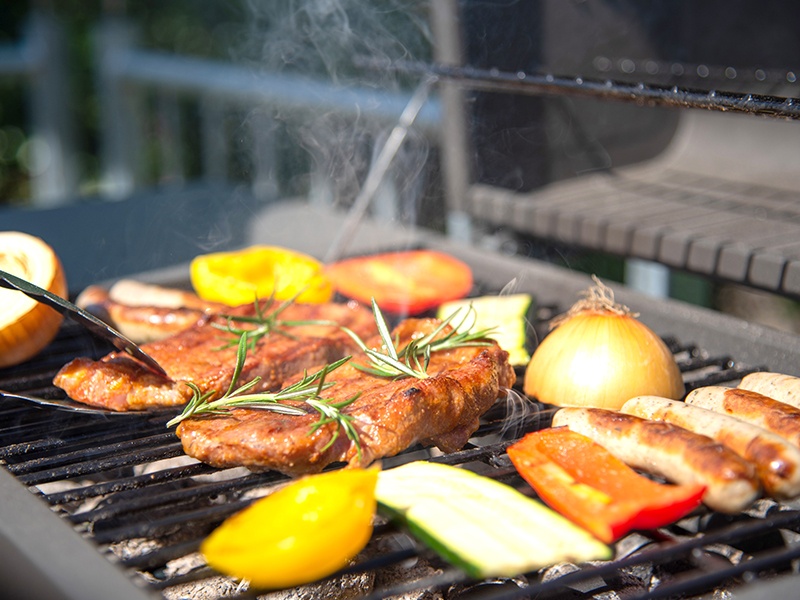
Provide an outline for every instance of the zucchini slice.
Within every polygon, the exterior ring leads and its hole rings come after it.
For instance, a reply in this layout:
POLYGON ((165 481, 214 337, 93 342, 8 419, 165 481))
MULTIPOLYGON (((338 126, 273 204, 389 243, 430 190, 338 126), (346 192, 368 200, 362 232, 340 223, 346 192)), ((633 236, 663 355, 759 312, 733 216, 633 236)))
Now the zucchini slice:
POLYGON ((581 563, 591 560, 610 559, 612 550, 584 530, 539 502, 506 485, 464 469, 430 462, 419 461, 381 472, 378 477, 376 496, 382 511, 404 522, 412 534, 446 560, 475 578, 510 577, 563 562, 581 563))
POLYGON ((475 311, 475 319, 473 327, 476 330, 492 328, 491 338, 497 341, 501 348, 509 352, 509 361, 512 366, 525 366, 530 359, 530 354, 526 347, 528 315, 533 304, 533 297, 528 294, 512 294, 497 296, 483 296, 447 302, 439 306, 437 313, 438 319, 445 319, 461 308, 472 306, 475 311))

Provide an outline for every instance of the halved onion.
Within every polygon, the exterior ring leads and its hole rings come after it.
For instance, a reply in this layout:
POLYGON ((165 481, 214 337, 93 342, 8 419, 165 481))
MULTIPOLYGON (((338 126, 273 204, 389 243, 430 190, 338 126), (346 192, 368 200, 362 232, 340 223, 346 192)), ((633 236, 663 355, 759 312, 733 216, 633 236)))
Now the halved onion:
MULTIPOLYGON (((63 319, 61 314, 17 291, 0 288, 0 367, 6 367, 22 363, 39 353, 55 336, 63 319)), ((67 283, 61 262, 51 247, 39 238, 20 232, 6 231, 0 233, 0 269, 24 279, 61 297, 67 297, 67 283)))

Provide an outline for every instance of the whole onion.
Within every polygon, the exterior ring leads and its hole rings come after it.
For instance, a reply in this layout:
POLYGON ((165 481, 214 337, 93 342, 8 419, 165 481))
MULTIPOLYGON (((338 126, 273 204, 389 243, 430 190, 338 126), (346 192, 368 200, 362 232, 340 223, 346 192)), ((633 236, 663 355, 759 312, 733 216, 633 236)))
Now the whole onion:
POLYGON ((618 410, 624 402, 635 396, 652 395, 680 400, 684 393, 684 385, 680 371, 670 350, 659 336, 638 320, 638 315, 626 307, 615 302, 612 290, 595 277, 595 284, 584 293, 584 297, 551 323, 551 331, 536 349, 526 368, 524 383, 524 392, 544 403, 559 406, 581 406, 618 410))

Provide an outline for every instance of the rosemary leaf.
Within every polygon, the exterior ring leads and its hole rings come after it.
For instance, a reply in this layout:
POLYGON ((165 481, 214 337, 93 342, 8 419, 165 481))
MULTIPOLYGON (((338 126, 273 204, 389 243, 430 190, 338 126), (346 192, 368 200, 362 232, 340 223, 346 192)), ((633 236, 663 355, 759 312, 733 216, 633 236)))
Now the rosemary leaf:
MULTIPOLYGON (((305 372, 299 381, 277 392, 248 393, 261 379, 257 377, 236 388, 236 383, 241 375, 245 361, 248 343, 247 338, 244 334, 240 336, 237 351, 237 360, 231 382, 226 392, 220 397, 213 400, 213 392, 202 392, 196 384, 187 382, 193 393, 192 397, 179 415, 168 422, 167 427, 175 425, 190 417, 215 414, 223 414, 231 409, 244 407, 263 409, 287 415, 301 416, 308 413, 295 405, 284 404, 289 400, 307 403, 314 408, 310 402, 318 402, 322 400, 320 394, 335 384, 325 380, 328 374, 350 360, 348 356, 325 366, 311 375, 305 372)), ((325 404, 330 407, 329 413, 332 418, 338 419, 339 411, 336 404, 325 404)))
POLYGON ((324 451, 331 447, 338 438, 340 429, 344 429, 346 435, 356 447, 359 458, 361 458, 361 450, 360 437, 353 423, 353 418, 349 415, 342 413, 340 409, 350 404, 359 397, 360 392, 343 401, 334 403, 311 399, 305 402, 320 413, 320 418, 312 427, 312 433, 316 431, 321 427, 330 423, 334 422, 338 425, 331 438, 328 442, 321 450, 324 451))
POLYGON ((273 333, 283 335, 292 339, 297 339, 291 333, 291 328, 306 325, 325 325, 336 326, 336 323, 328 320, 286 320, 280 319, 280 315, 290 306, 294 303, 296 299, 304 290, 300 290, 295 295, 279 304, 275 309, 268 313, 267 310, 277 302, 273 294, 261 303, 257 297, 255 303, 255 316, 220 315, 226 319, 225 325, 212 323, 213 327, 227 332, 235 336, 233 341, 228 342, 220 348, 225 349, 237 344, 236 340, 245 335, 248 350, 254 351, 257 342, 264 337, 273 333), (245 323, 255 325, 257 327, 245 328, 236 325, 236 323, 245 323))
POLYGON ((393 378, 414 377, 420 379, 428 378, 427 369, 433 352, 464 347, 488 346, 492 343, 486 339, 494 329, 489 328, 476 331, 472 331, 475 321, 475 311, 471 305, 458 323, 452 324, 461 309, 455 311, 435 327, 433 331, 420 338, 410 341, 405 347, 398 349, 396 340, 392 340, 391 332, 381 311, 373 298, 372 303, 373 314, 382 344, 381 350, 376 350, 367 346, 356 333, 345 327, 341 327, 359 347, 369 360, 369 364, 353 363, 355 368, 377 377, 393 378), (449 325, 452 328, 443 335, 449 325))

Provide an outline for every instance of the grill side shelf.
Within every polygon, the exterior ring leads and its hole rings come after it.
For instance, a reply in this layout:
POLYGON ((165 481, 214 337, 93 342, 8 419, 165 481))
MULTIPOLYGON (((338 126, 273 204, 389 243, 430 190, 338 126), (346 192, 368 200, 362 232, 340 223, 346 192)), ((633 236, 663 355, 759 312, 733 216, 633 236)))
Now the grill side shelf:
POLYGON ((5 597, 13 598, 47 598, 53 600, 83 600, 113 597, 122 600, 152 600, 153 595, 136 585, 132 579, 91 545, 84 542, 71 527, 44 503, 39 501, 4 469, 0 469, 0 550, 4 559, 0 562, 0 579, 5 597))

